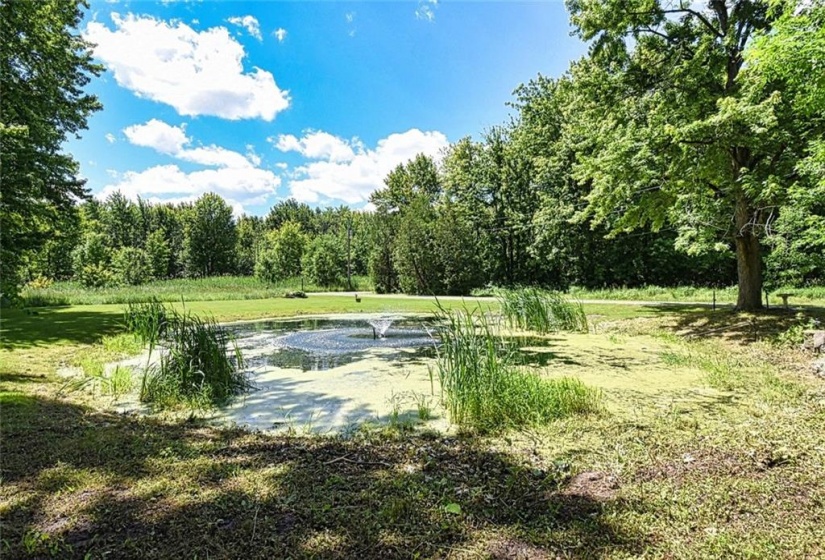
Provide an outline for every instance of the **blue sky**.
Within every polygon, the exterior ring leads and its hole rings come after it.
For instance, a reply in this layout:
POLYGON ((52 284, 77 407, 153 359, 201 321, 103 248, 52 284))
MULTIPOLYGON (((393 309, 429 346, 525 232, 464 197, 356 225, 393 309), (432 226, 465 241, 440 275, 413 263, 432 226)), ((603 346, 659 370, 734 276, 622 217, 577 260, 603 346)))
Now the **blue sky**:
POLYGON ((101 198, 117 189, 133 199, 139 196, 151 200, 191 200, 208 191, 217 192, 231 202, 237 213, 263 214, 278 201, 291 196, 314 206, 346 204, 360 209, 390 169, 421 152, 436 156, 447 144, 467 135, 478 137, 484 129, 507 120, 513 88, 540 73, 558 77, 587 47, 570 34, 567 14, 561 1, 527 3, 423 1, 415 2, 231 2, 185 1, 149 2, 101 0, 92 3, 81 32, 96 45, 95 56, 107 69, 90 87, 104 105, 80 140, 72 140, 67 148, 77 157, 90 189, 101 198))

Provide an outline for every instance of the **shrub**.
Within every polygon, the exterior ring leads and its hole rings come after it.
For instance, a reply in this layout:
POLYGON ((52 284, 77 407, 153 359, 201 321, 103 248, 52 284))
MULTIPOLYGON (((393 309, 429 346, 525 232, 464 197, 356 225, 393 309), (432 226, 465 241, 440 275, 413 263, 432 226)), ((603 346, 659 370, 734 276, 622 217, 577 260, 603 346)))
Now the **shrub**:
POLYGON ((330 234, 317 236, 310 244, 302 260, 302 265, 304 273, 310 281, 318 285, 330 287, 344 285, 346 281, 347 260, 345 248, 339 238, 330 234))
POLYGON ((574 378, 546 379, 533 372, 516 367, 516 350, 495 332, 488 318, 481 310, 471 311, 466 310, 448 311, 441 310, 439 317, 443 324, 439 334, 442 343, 438 351, 435 369, 437 373, 446 407, 452 422, 484 430, 542 424, 561 417, 595 411, 599 408, 600 393, 574 378))
POLYGON ((38 275, 24 285, 24 289, 29 290, 43 290, 47 289, 51 287, 53 283, 53 279, 39 275, 38 275))
POLYGON ((101 288, 111 286, 116 284, 116 276, 106 265, 102 264, 91 264, 83 266, 78 273, 78 279, 83 286, 87 288, 101 288))
POLYGON ((264 281, 274 283, 289 277, 299 275, 301 271, 301 263, 306 243, 306 237, 299 224, 292 222, 287 222, 278 230, 269 232, 264 238, 255 263, 255 276, 264 281))
POLYGON ((130 285, 139 285, 144 283, 151 279, 151 267, 147 253, 144 250, 132 247, 123 247, 116 252, 112 261, 112 265, 119 283, 130 285))

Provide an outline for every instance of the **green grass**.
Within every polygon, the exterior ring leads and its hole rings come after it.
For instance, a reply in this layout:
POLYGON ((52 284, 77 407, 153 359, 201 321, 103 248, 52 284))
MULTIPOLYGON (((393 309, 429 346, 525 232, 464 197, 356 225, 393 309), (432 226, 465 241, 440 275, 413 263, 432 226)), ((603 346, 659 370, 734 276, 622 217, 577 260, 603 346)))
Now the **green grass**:
POLYGON ((566 416, 596 411, 599 405, 599 393, 573 378, 545 379, 535 372, 522 369, 516 365, 515 348, 497 333, 486 313, 480 307, 473 310, 463 309, 443 311, 439 314, 439 336, 441 343, 434 368, 451 421, 456 424, 485 431, 542 424, 566 416))
MULTIPOLYGON (((601 413, 566 417, 522 431, 471 437, 424 432, 355 430, 344 437, 302 437, 220 430, 196 422, 114 414, 98 402, 73 393, 60 396, 56 368, 79 361, 90 352, 128 351, 134 343, 122 334, 122 306, 83 306, 49 309, 36 316, 3 309, 0 360, 0 470, 1 557, 15 558, 220 558, 510 558, 825 558, 825 388, 806 370, 810 357, 766 341, 796 323, 792 314, 745 316, 696 308, 666 308, 600 304, 584 306, 596 331, 547 335, 554 358, 548 367, 559 376, 588 375, 587 385, 602 387, 607 408, 601 413)), ((358 310, 348 298, 215 302, 192 311, 213 313, 218 320, 358 310)), ((363 299, 370 310, 433 311, 431 300, 363 299)))
MULTIPOLYGON (((86 288, 73 281, 55 282, 44 288, 26 287, 22 292, 23 305, 31 307, 65 305, 123 304, 145 302, 154 299, 164 302, 172 302, 181 300, 196 301, 250 300, 282 297, 285 293, 297 291, 314 292, 338 291, 334 288, 314 285, 307 280, 303 284, 300 277, 291 278, 275 284, 269 284, 251 276, 222 276, 196 279, 178 279, 155 281, 137 286, 122 286, 94 289, 86 288)), ((354 290, 368 291, 373 288, 367 276, 357 276, 353 278, 354 290)))

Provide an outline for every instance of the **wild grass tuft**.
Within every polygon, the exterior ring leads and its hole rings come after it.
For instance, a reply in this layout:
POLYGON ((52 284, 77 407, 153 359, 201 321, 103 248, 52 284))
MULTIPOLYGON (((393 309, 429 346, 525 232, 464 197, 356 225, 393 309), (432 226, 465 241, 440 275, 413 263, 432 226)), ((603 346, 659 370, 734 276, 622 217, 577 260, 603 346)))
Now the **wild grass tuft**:
POLYGON ((516 350, 497 333, 487 316, 481 309, 448 311, 442 309, 439 318, 443 324, 439 333, 441 341, 434 370, 439 380, 445 405, 451 421, 459 425, 486 431, 504 428, 543 424, 555 419, 575 414, 595 411, 599 408, 600 393, 574 378, 546 379, 535 373, 518 368, 516 364, 516 350))
POLYGON ((510 326, 542 333, 561 331, 574 331, 586 332, 588 328, 587 319, 583 307, 580 303, 568 301, 565 297, 558 293, 535 288, 526 287, 509 290, 499 290, 498 295, 503 315, 510 326))
POLYGON ((244 360, 230 333, 221 327, 212 318, 201 318, 188 313, 164 309, 165 324, 161 341, 165 348, 157 364, 146 369, 140 395, 141 401, 163 408, 184 404, 196 407, 206 407, 227 402, 232 396, 249 389, 251 385, 243 372, 244 360))

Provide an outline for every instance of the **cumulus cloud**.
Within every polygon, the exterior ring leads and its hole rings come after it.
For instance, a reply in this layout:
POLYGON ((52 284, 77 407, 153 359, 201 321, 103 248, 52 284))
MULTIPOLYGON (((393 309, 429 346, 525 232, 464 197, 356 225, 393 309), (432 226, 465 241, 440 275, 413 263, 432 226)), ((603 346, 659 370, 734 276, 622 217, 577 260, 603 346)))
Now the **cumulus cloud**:
POLYGON ((431 22, 435 21, 435 9, 438 3, 437 0, 421 0, 418 5, 417 9, 415 11, 415 18, 421 20, 431 22))
POLYGON ((283 42, 285 39, 287 35, 287 30, 286 30, 282 28, 279 28, 274 31, 273 31, 272 35, 279 41, 277 42, 283 42))
POLYGON ((140 197, 150 201, 179 201, 192 200, 207 192, 215 192, 229 201, 237 213, 243 212, 243 204, 252 205, 262 204, 275 193, 282 180, 271 171, 259 168, 260 160, 251 144, 246 146, 247 155, 215 145, 190 147, 192 140, 186 134, 183 126, 173 126, 155 118, 145 123, 128 127, 122 130, 129 142, 135 145, 150 148, 179 160, 198 164, 212 168, 186 173, 176 164, 157 165, 142 171, 129 171, 122 174, 111 175, 115 182, 105 186, 98 196, 103 199, 118 190, 131 199, 140 197))
POLYGON ((260 41, 262 40, 259 22, 254 16, 247 15, 240 17, 237 16, 228 18, 228 22, 233 25, 245 28, 250 35, 260 41))
POLYGON ((350 142, 336 137, 337 147, 346 146, 352 153, 351 157, 340 158, 343 151, 335 152, 331 149, 332 143, 314 143, 319 135, 332 136, 322 132, 312 132, 299 139, 290 135, 279 137, 276 141, 276 147, 294 150, 314 160, 294 169, 289 184, 290 195, 300 201, 317 203, 323 199, 340 200, 349 204, 365 203, 372 192, 384 186, 383 180, 394 167, 411 159, 420 153, 437 158, 442 150, 449 144, 445 135, 437 131, 421 131, 417 129, 411 129, 405 132, 393 134, 378 141, 374 149, 367 149, 358 142, 350 142), (326 148, 310 151, 309 146, 317 147, 322 145, 326 148), (339 154, 338 159, 333 159, 333 153, 339 154))
POLYGON ((245 205, 263 204, 275 191, 280 184, 280 179, 270 171, 252 167, 207 169, 186 173, 174 164, 155 166, 139 172, 129 171, 122 174, 117 182, 105 186, 97 196, 102 200, 118 190, 133 201, 139 197, 151 201, 175 202, 194 199, 208 192, 218 193, 235 207, 237 213, 242 213, 245 205))
POLYGON ((134 125, 127 127, 123 131, 128 141, 134 145, 152 148, 162 153, 172 155, 181 151, 184 145, 188 144, 190 141, 182 127, 175 127, 157 119, 152 119, 144 124, 134 125))
POLYGON ((105 138, 109 143, 113 143, 116 141, 116 137, 112 134, 111 133, 107 133, 105 136, 105 138))
POLYGON ((246 55, 244 47, 230 35, 226 27, 216 27, 199 32, 182 22, 166 22, 149 16, 121 15, 113 13, 114 31, 99 22, 89 22, 83 36, 96 45, 94 52, 113 74, 118 84, 139 96, 173 106, 179 114, 189 116, 210 115, 232 120, 259 118, 269 122, 289 105, 288 92, 279 88, 270 72, 257 67, 246 73, 242 63, 246 55))
POLYGON ((332 161, 350 161, 356 156, 352 146, 359 147, 357 141, 352 143, 322 131, 307 131, 300 140, 293 135, 280 135, 277 139, 269 138, 276 148, 282 151, 295 151, 310 159, 326 159, 332 161))
POLYGON ((227 167, 250 167, 254 165, 253 160, 237 152, 213 145, 189 148, 185 148, 191 141, 183 127, 172 126, 162 121, 152 118, 148 123, 127 127, 123 131, 130 143, 139 146, 152 148, 161 153, 183 160, 208 166, 227 167))

